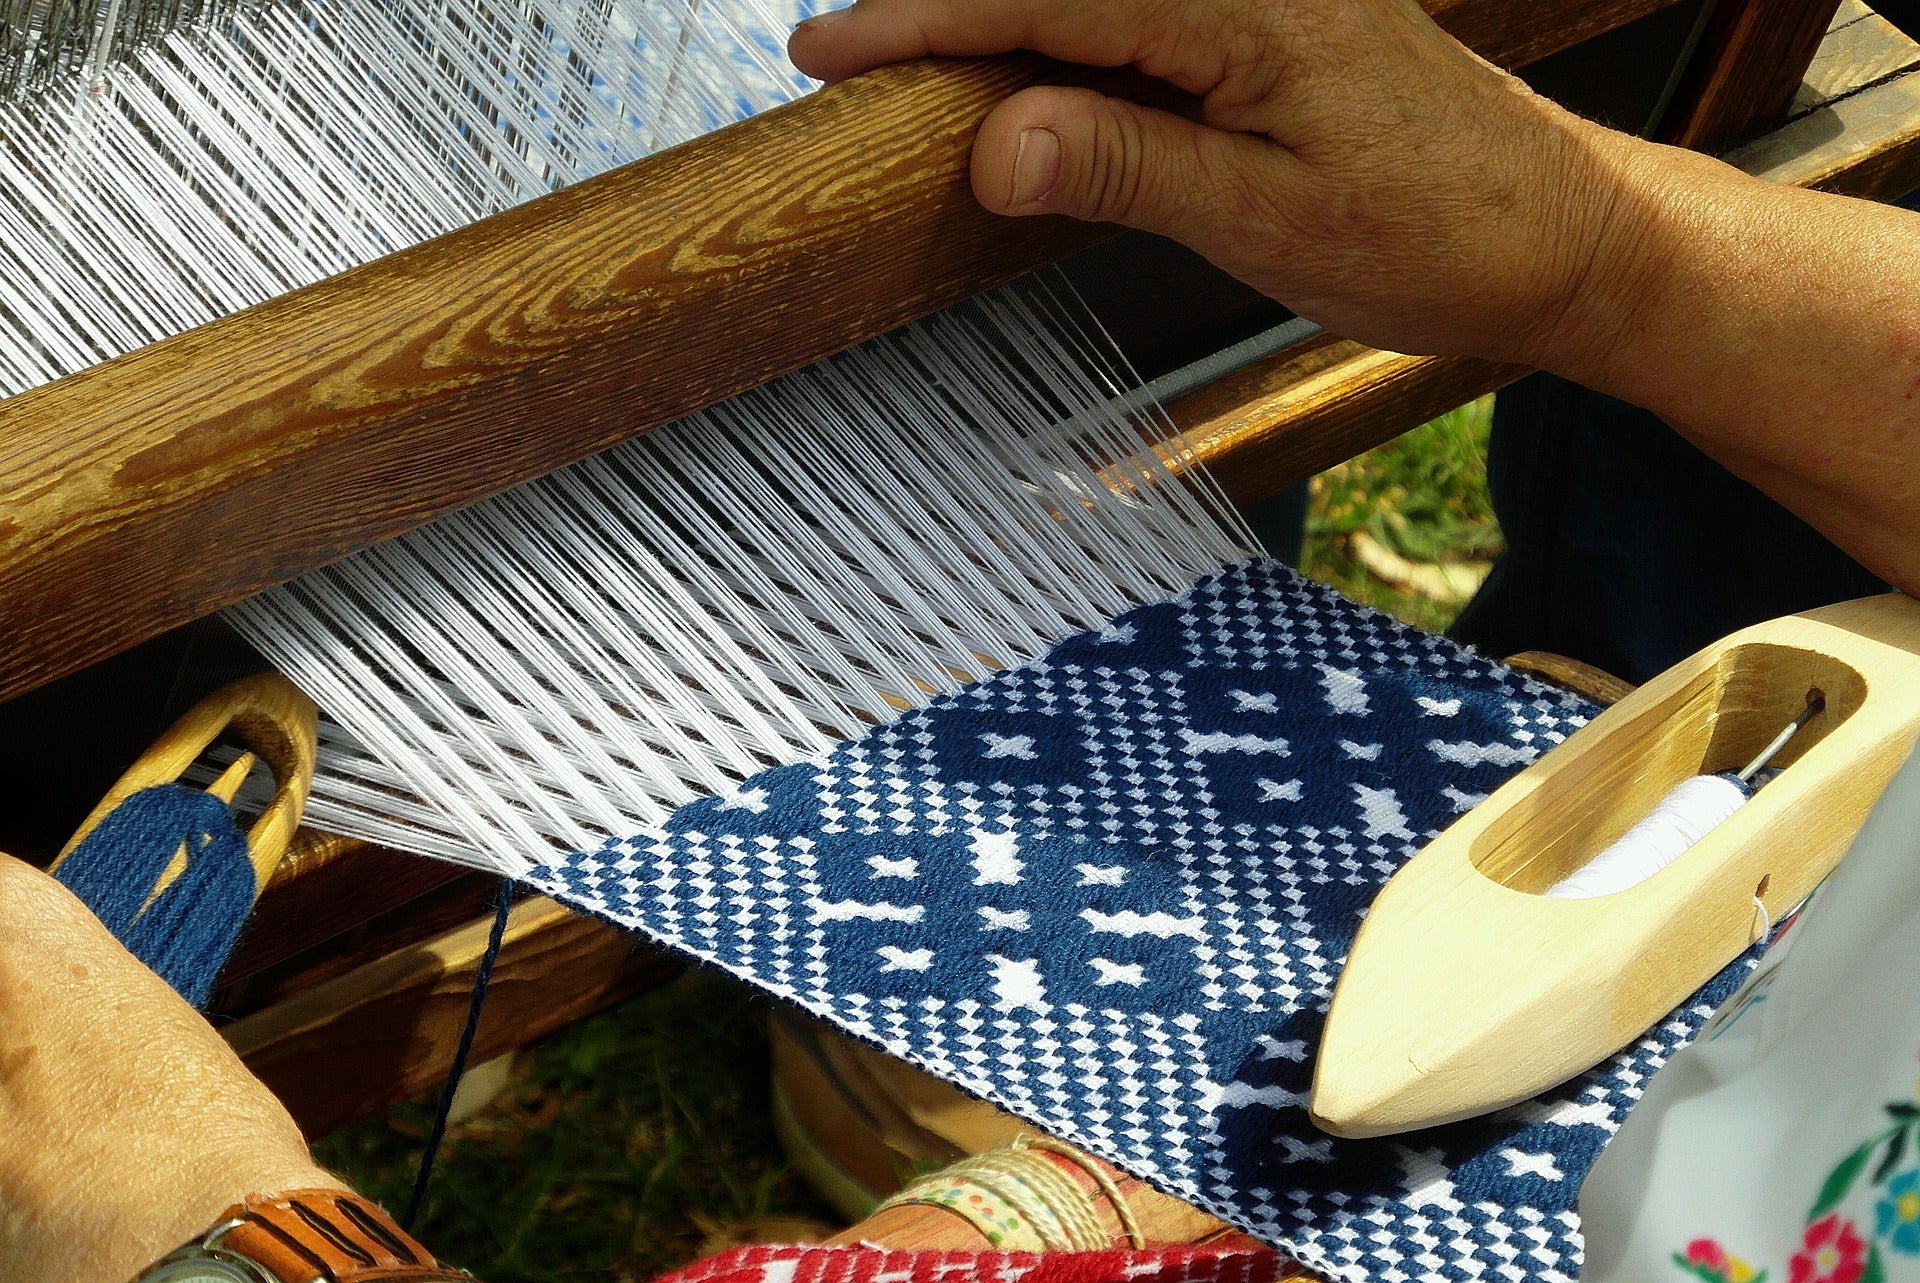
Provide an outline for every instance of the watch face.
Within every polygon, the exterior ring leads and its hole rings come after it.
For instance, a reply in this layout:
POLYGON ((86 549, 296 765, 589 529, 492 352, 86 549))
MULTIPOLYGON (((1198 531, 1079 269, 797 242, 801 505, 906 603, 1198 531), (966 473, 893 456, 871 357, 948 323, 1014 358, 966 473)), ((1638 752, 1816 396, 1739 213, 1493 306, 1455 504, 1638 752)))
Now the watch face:
POLYGON ((208 1257, 173 1261, 161 1265, 140 1276, 137 1283, 259 1283, 260 1276, 236 1264, 208 1257))

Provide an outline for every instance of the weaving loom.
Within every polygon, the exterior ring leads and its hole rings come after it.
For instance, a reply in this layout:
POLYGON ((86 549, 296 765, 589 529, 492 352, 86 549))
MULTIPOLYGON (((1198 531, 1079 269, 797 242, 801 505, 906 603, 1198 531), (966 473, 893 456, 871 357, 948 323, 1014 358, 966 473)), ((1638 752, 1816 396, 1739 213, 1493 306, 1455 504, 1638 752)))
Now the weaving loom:
MULTIPOLYGON (((953 181, 969 122, 993 96, 1040 73, 1033 65, 1012 62, 967 70, 913 68, 883 74, 519 213, 259 311, 0 407, 11 507, 1 590, 10 612, 4 682, 10 692, 506 484, 547 470, 645 422, 677 414, 1009 275, 1089 233, 996 224, 971 211, 953 181), (865 156, 866 215, 797 237, 816 259, 799 265, 790 244, 762 250, 767 271, 725 290, 701 281, 639 287, 622 283, 669 247, 717 226, 734 236, 729 195, 701 198, 692 187, 750 185, 759 150, 797 155, 818 177, 790 179, 802 223, 811 200, 829 208, 851 158, 865 156), (606 252, 609 266, 590 270, 593 310, 615 315, 620 333, 583 343, 556 375, 545 338, 516 353, 510 324, 473 333, 485 374, 422 393, 444 367, 437 299, 503 289, 517 314, 566 329, 581 318, 567 285, 542 273, 573 255, 606 252), (768 331, 763 346, 741 341, 740 331, 817 270, 855 280, 863 266, 901 253, 900 243, 926 250, 927 268, 913 297, 824 297, 807 336, 768 331), (315 368, 376 370, 368 396, 344 395, 300 369, 227 393, 201 394, 199 365, 233 343, 243 357, 284 343, 309 350, 339 343, 315 368), (351 327, 414 298, 429 306, 415 338, 366 346, 351 327), (142 457, 185 481, 179 498, 140 494, 126 505, 110 479, 142 457), (163 572, 112 552, 134 540, 209 554, 163 572), (683 368, 633 365, 671 333, 687 356, 683 368), (432 351, 410 374, 390 375, 382 363, 421 343, 432 351), (198 446, 169 415, 202 398, 198 446), (332 471, 367 479, 369 498, 340 497, 332 471), (544 261, 525 247, 536 231, 565 247, 544 261), (931 113, 946 126, 902 131, 895 124, 931 113), (804 139, 853 135, 813 158, 804 139), (552 434, 529 432, 531 414, 557 419, 552 434), (862 236, 861 222, 886 218, 887 237, 862 236), (261 406, 289 389, 288 407, 264 418, 261 406), (650 290, 682 294, 650 315, 650 290), (631 399, 647 408, 613 417, 608 406, 631 399), (652 242, 635 230, 658 221, 652 242), (151 453, 164 442, 180 460, 151 453)), ((1357 407, 1388 402, 1414 419, 1504 378, 1510 372, 1360 352, 1331 343, 1274 359, 1200 395, 1186 410, 1203 452, 1233 463, 1282 424, 1309 429, 1289 460, 1243 470, 1243 500, 1406 419, 1356 424, 1357 407), (1346 395, 1286 420, 1307 370, 1346 395)), ((1450 6, 1443 13, 1467 39, 1495 57, 1519 62, 1630 15, 1590 6, 1450 6)), ((1754 43, 1793 43, 1772 5, 1724 11, 1708 88, 1741 81, 1727 71, 1756 56, 1754 43)), ((1911 132, 1895 125, 1853 162, 1863 189, 1893 192, 1912 171, 1911 132)), ((1695 140, 1711 140, 1727 104, 1710 91, 1675 117, 1695 140)), ((521 941, 562 917, 533 904, 520 914, 521 941)), ((504 1046, 514 1010, 501 1004, 491 1047, 504 1046)), ((1833 181, 1838 165, 1823 171, 1797 156, 1810 180, 1833 181)), ((599 939, 591 926, 569 923, 575 939, 599 939)), ((407 329, 383 318, 380 333, 407 329)))

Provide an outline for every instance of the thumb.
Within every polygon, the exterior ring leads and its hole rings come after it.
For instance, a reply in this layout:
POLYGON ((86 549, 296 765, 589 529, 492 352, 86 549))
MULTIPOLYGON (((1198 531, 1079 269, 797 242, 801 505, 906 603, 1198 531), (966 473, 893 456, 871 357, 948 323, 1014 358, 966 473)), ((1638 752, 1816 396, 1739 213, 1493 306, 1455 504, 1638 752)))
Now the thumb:
POLYGON ((1233 257, 1230 243, 1252 217, 1269 223, 1289 182, 1292 158, 1268 138, 1223 131, 1085 89, 1043 86, 1018 93, 996 108, 981 125, 972 153, 971 176, 975 195, 988 210, 1007 215, 1062 214, 1087 220, 1112 222, 1172 237, 1216 259, 1233 257))

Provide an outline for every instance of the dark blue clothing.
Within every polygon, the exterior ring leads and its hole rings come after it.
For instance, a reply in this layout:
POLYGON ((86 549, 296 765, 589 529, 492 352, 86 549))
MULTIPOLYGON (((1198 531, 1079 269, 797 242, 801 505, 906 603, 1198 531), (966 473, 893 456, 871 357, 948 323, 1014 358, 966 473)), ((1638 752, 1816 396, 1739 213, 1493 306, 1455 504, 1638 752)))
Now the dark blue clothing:
POLYGON ((1457 639, 1495 656, 1541 648, 1583 660, 1637 684, 1738 627, 1815 606, 1884 591, 1886 586, 1792 514, 1700 453, 1649 412, 1552 376, 1534 375, 1500 392, 1487 462, 1492 500, 1510 549, 1450 632, 1457 639))

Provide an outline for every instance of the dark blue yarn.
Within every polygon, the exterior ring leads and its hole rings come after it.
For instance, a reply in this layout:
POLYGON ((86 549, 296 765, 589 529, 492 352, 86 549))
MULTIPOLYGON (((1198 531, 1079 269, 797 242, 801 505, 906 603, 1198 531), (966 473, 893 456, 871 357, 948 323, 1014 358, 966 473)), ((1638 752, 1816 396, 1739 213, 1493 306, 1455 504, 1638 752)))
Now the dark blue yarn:
POLYGON ((404 1229, 412 1229, 425 1200, 435 1163, 448 1123, 456 1091, 467 1064, 476 1035, 491 974, 502 946, 514 895, 514 883, 503 878, 497 895, 494 919, 486 948, 477 968, 467 1017, 456 1052, 443 1084, 432 1127, 424 1146, 406 1209, 398 1221, 404 1229))
POLYGON ((57 878, 85 902, 122 943, 196 1007, 204 1006, 249 913, 257 890, 246 841, 226 803, 206 793, 171 783, 136 792, 112 811, 58 867, 57 878), (153 887, 184 842, 188 853, 187 870, 150 904, 146 904, 153 887))

